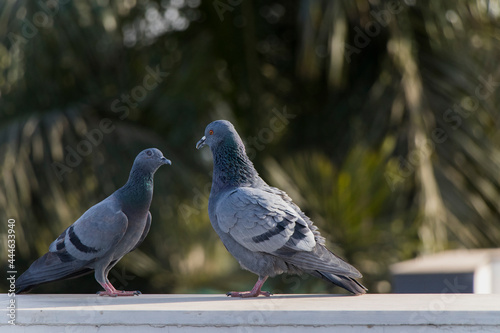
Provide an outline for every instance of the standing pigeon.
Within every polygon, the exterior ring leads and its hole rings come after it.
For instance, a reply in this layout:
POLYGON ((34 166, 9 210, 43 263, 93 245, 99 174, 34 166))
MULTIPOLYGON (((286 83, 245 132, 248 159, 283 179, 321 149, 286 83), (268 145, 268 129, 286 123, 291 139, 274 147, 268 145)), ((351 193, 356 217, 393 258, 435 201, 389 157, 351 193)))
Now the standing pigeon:
POLYGON ((224 119, 210 123, 205 130, 205 134, 196 146, 197 150, 206 145, 211 148, 213 156, 213 179, 208 208, 211 223, 227 249, 239 262, 242 267, 258 275, 258 280, 250 292, 230 292, 226 295, 233 297, 256 297, 260 295, 271 296, 269 292, 260 290, 268 277, 284 273, 298 274, 305 272, 333 283, 357 295, 366 293, 366 288, 354 279, 362 277, 358 270, 334 254, 325 247, 325 240, 309 218, 292 201, 286 193, 265 183, 260 177, 246 154, 244 144, 232 124, 224 119))
POLYGON ((95 271, 95 279, 106 290, 98 292, 99 295, 120 296, 126 296, 139 295, 140 291, 124 291, 116 290, 108 279, 108 274, 112 267, 126 254, 134 250, 143 242, 149 231, 151 223, 151 214, 149 210, 153 193, 153 175, 162 164, 172 164, 158 149, 150 148, 139 153, 135 160, 127 183, 104 200, 88 209, 78 220, 64 231, 50 246, 48 252, 38 259, 17 279, 16 284, 18 288, 17 293, 28 292, 37 285, 53 281, 77 277, 95 271))

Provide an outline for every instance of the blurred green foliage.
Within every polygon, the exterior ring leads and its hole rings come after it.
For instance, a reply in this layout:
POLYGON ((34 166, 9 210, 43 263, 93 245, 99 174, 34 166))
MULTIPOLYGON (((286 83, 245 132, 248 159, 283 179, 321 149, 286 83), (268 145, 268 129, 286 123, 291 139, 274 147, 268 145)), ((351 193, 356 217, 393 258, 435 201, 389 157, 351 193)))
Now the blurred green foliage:
MULTIPOLYGON (((245 141, 257 168, 268 182, 287 191, 322 230, 332 249, 360 269, 371 292, 390 292, 389 264, 418 255, 450 248, 496 247, 500 242, 499 115, 500 1, 328 0, 267 1, 131 0, 40 1, 8 0, 0 4, 0 255, 7 260, 7 219, 16 219, 16 267, 20 273, 48 249, 48 245, 83 212, 125 183, 135 154, 146 147, 157 146, 174 164, 157 172, 152 206, 153 226, 143 246, 125 257, 109 275, 115 286, 151 293, 222 292, 247 289, 256 281, 254 275, 242 270, 221 244, 208 221, 207 206, 211 167, 210 150, 195 151, 194 146, 210 121, 222 118, 232 121, 245 141)), ((266 289, 276 292, 340 292, 315 278, 284 276, 268 280, 266 289)), ((100 289, 92 276, 44 285, 35 292, 92 292, 100 289)), ((8 289, 4 278, 0 289, 8 289)))

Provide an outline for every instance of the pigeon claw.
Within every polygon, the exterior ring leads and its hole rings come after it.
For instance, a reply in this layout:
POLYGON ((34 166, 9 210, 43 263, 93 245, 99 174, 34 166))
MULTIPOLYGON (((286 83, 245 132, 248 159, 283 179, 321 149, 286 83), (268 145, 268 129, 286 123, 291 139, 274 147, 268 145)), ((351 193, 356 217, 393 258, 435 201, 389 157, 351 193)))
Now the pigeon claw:
POLYGON ((116 292, 106 291, 98 291, 96 294, 99 296, 105 296, 116 297, 117 295, 117 293, 116 292))
POLYGON ((229 297, 235 297, 246 298, 262 296, 269 297, 273 294, 267 291, 260 291, 256 292, 252 291, 240 292, 236 292, 232 291, 234 292, 228 292, 226 295, 229 297))
POLYGON ((102 296, 108 296, 112 297, 123 296, 133 296, 143 294, 139 291, 127 291, 118 290, 114 291, 101 291, 97 292, 97 295, 102 296))

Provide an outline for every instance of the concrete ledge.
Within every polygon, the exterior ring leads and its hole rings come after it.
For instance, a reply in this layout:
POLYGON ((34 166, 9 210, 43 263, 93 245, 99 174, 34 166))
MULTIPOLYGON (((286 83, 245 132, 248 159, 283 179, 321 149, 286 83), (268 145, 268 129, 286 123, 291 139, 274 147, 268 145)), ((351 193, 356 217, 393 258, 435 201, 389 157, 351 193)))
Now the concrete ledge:
MULTIPOLYGON (((146 295, 114 298, 91 295, 28 295, 16 295, 16 326, 9 325, 6 315, 0 324, 0 332, 117 332, 124 333, 155 332, 166 329, 170 332, 250 332, 300 332, 311 329, 320 332, 364 332, 436 332, 445 330, 456 332, 500 332, 500 295, 456 294, 371 294, 360 296, 318 295, 274 295, 270 298, 244 299, 233 299, 220 295, 146 295)), ((10 298, 3 293, 0 297, 0 303, 6 314, 10 298)))

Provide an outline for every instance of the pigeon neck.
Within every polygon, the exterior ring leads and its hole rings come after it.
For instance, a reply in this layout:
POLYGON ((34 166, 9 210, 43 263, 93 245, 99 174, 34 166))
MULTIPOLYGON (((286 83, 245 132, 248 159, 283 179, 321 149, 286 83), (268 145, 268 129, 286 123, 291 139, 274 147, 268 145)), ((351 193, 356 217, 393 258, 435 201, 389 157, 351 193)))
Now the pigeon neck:
POLYGON ((120 192, 120 196, 121 200, 127 204, 126 206, 136 208, 145 206, 146 209, 148 209, 152 199, 153 191, 153 174, 154 173, 142 170, 139 168, 133 167, 130 174, 129 178, 127 182, 122 188, 120 192))
POLYGON ((214 149, 212 149, 214 160, 214 165, 212 191, 214 191, 229 186, 237 187, 243 185, 249 185, 253 183, 258 176, 258 174, 249 158, 247 157, 243 144, 232 143, 220 145, 214 149))

